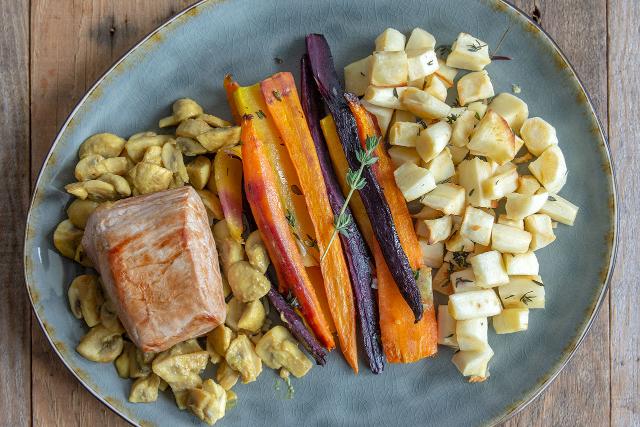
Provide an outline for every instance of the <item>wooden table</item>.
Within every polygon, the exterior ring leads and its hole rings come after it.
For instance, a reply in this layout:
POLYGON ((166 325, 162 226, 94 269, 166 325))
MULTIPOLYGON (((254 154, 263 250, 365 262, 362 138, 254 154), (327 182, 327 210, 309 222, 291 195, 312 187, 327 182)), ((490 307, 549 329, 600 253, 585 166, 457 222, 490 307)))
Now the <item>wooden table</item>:
MULTIPOLYGON (((0 173, 6 189, 0 193, 0 339, 0 424, 8 426, 36 425, 53 426, 113 426, 126 424, 92 397, 66 370, 51 350, 31 312, 24 286, 21 266, 23 229, 32 186, 41 164, 59 127, 85 91, 115 60, 148 32, 190 4, 191 0, 0 0, 0 18, 3 24, 0 34, 0 173)), ((640 425, 640 342, 637 331, 640 326, 637 258, 640 254, 638 215, 640 204, 640 151, 637 140, 640 130, 637 106, 640 98, 640 2, 633 0, 515 0, 515 4, 536 19, 560 45, 585 83, 609 138, 617 169, 621 222, 620 248, 617 266, 610 292, 586 340, 570 363, 543 395, 510 421, 507 425, 624 426, 640 425)))

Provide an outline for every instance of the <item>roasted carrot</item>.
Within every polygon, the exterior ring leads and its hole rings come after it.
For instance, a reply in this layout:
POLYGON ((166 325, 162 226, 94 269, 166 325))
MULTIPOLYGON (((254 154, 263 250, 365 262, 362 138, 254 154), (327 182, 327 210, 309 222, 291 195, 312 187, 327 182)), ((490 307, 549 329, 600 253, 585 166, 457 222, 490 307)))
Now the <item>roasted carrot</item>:
POLYGON ((293 76, 289 73, 279 73, 261 82, 261 89, 269 111, 279 131, 295 167, 314 228, 320 253, 326 253, 325 258, 320 262, 327 297, 343 353, 348 363, 356 373, 358 372, 355 309, 349 273, 340 241, 335 239, 333 244, 329 245, 334 229, 334 216, 328 200, 326 188, 314 143, 307 124, 298 95, 293 76))
POLYGON ((219 150, 214 159, 214 178, 223 213, 228 225, 231 236, 238 242, 242 242, 243 223, 242 220, 242 162, 225 151, 219 150))
POLYGON ((233 119, 236 125, 241 125, 241 116, 238 111, 234 97, 234 93, 239 87, 238 83, 234 80, 231 74, 226 74, 224 78, 223 84, 225 89, 227 101, 231 111, 233 119))
POLYGON ((277 181, 265 145, 258 136, 254 123, 259 118, 245 115, 242 122, 243 167, 246 195, 260 232, 278 276, 280 282, 284 282, 300 304, 300 309, 307 323, 321 343, 329 349, 335 348, 335 344, 327 321, 321 311, 318 299, 305 270, 302 258, 297 249, 295 239, 292 235, 277 191, 277 181))

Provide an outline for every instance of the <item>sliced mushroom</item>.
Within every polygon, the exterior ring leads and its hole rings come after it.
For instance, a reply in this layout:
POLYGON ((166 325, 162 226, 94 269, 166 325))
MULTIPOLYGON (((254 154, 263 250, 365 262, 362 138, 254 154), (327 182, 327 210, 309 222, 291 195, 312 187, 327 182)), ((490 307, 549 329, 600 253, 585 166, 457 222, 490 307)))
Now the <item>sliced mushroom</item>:
POLYGON ((82 200, 87 199, 100 202, 111 200, 116 200, 120 197, 112 184, 99 180, 90 180, 88 181, 72 183, 65 186, 66 191, 71 194, 82 200))
POLYGON ((87 359, 91 361, 103 363, 114 361, 121 353, 123 349, 123 340, 120 334, 110 331, 102 325, 97 325, 92 328, 81 340, 76 349, 77 352, 87 359))
POLYGON ((237 402, 237 394, 231 390, 227 390, 226 393, 226 403, 225 408, 227 411, 234 408, 236 406, 237 402))
POLYGON ((144 378, 139 378, 132 384, 129 397, 129 401, 133 403, 148 403, 156 401, 158 397, 158 391, 160 383, 160 379, 156 374, 151 374, 144 378))
POLYGON ((246 261, 238 261, 229 268, 227 275, 228 281, 234 295, 243 302, 248 302, 257 300, 265 296, 271 287, 271 284, 267 278, 246 261))
POLYGON ((174 183, 177 186, 181 186, 185 183, 189 182, 189 177, 184 162, 182 153, 174 143, 166 143, 162 148, 162 152, 161 154, 163 166, 174 174, 174 183))
POLYGON ((161 379, 160 378, 159 390, 162 391, 166 391, 169 386, 167 382, 161 379))
POLYGON ((173 174, 169 170, 155 164, 143 162, 139 162, 129 173, 135 188, 140 194, 145 194, 164 190, 168 188, 172 181, 173 174))
POLYGON ((227 298, 231 295, 232 292, 227 280, 223 275, 222 277, 222 281, 224 298, 226 299, 227 298))
POLYGON ((215 351, 208 340, 207 341, 206 346, 206 350, 209 354, 209 358, 212 364, 217 364, 222 360, 222 356, 215 351))
POLYGON ((231 368, 226 361, 223 361, 218 367, 216 371, 216 382, 226 390, 230 390, 237 382, 240 377, 239 373, 231 368))
POLYGON ((125 331, 115 311, 115 307, 111 300, 107 300, 100 306, 100 323, 110 330, 116 332, 124 333, 125 331))
POLYGON ((202 201, 207 211, 208 216, 213 219, 220 220, 224 219, 224 215, 220 201, 217 195, 207 190, 196 190, 202 201))
POLYGON ((85 140, 81 145, 79 149, 79 158, 82 159, 90 155, 95 154, 100 155, 105 158, 118 157, 122 151, 125 145, 125 140, 122 138, 116 135, 108 133, 100 133, 92 136, 85 140))
POLYGON ((114 363, 116 369, 119 377, 126 379, 130 377, 130 360, 131 348, 134 347, 132 343, 125 341, 123 344, 123 350, 121 354, 117 357, 114 363))
POLYGON ((103 163, 104 157, 98 154, 92 154, 84 157, 76 164, 75 170, 74 174, 77 181, 85 181, 98 178, 102 174, 106 172, 105 166, 103 163))
POLYGON ((155 146, 148 147, 145 151, 142 160, 143 162, 152 163, 157 165, 162 166, 162 157, 161 159, 162 151, 162 146, 155 146))
POLYGON ((80 275, 73 280, 68 289, 68 298, 71 310, 75 317, 79 319, 83 318, 89 327, 97 326, 100 322, 100 309, 104 301, 97 276, 91 275, 80 275))
POLYGON ((205 368, 209 358, 209 354, 205 351, 200 351, 192 353, 176 355, 169 355, 165 357, 156 357, 152 364, 153 371, 170 385, 173 390, 182 390, 196 387, 201 384, 202 380, 198 374, 205 368))
POLYGON ((54 245, 59 252, 64 256, 69 258, 74 259, 77 248, 81 241, 84 231, 75 227, 69 219, 67 219, 58 224, 55 230, 53 236, 54 245))
POLYGON ((83 266, 91 268, 95 267, 94 266, 92 262, 89 258, 83 247, 82 243, 81 243, 76 247, 76 252, 74 256, 74 260, 83 266))
POLYGON ((121 176, 111 173, 105 173, 100 176, 97 180, 111 184, 115 190, 119 197, 127 197, 131 195, 131 189, 129 184, 127 180, 121 176))
POLYGON ((297 377, 303 376, 312 368, 312 363, 301 350, 297 348, 297 343, 287 329, 282 326, 275 326, 262 337, 256 346, 256 352, 267 366, 273 369, 279 369, 283 367, 297 377))
POLYGON ((220 127, 228 127, 232 125, 231 123, 227 121, 216 116, 215 116, 208 114, 200 114, 195 117, 197 119, 202 120, 211 126, 215 128, 220 127))
POLYGON ((224 147, 228 147, 239 144, 241 129, 238 125, 229 127, 214 128, 194 136, 199 143, 210 152, 214 152, 224 147))
POLYGON ((189 396, 189 391, 187 390, 172 390, 177 407, 181 410, 183 410, 187 409, 187 405, 189 396))
POLYGON ((189 98, 184 98, 176 100, 172 106, 173 116, 178 122, 197 116, 203 113, 203 109, 198 103, 193 100, 189 98))
POLYGON ((161 147, 168 142, 173 141, 173 137, 170 135, 158 135, 153 132, 145 132, 131 136, 125 145, 128 156, 136 163, 142 161, 145 153, 148 148, 154 146, 161 147))
POLYGON ((212 130, 212 129, 205 121, 197 119, 186 119, 180 123, 176 130, 176 136, 180 137, 184 137, 194 139, 199 135, 212 130))
POLYGON ((207 335, 207 346, 209 346, 220 356, 224 357, 231 341, 235 336, 233 330, 229 328, 224 325, 220 325, 217 327, 207 335))
POLYGON ((145 361, 144 354, 139 348, 134 346, 130 350, 129 359, 130 357, 130 369, 129 376, 132 378, 143 378, 149 375, 152 371, 151 367, 151 363, 145 361))
POLYGON ((229 367, 239 372, 243 383, 248 383, 256 380, 262 370, 262 361, 255 351, 254 345, 246 335, 238 335, 230 344, 226 354, 225 359, 229 367))
POLYGON ((244 310, 245 305, 239 298, 233 297, 229 301, 226 306, 226 315, 225 324, 234 331, 238 331, 239 328, 238 324, 244 310))
POLYGON ((231 237, 226 220, 222 220, 213 225, 213 233, 217 248, 221 260, 223 272, 228 275, 229 268, 235 263, 244 259, 244 250, 243 246, 231 237))
POLYGON ((117 175, 124 175, 132 166, 129 162, 133 163, 126 157, 114 157, 112 158, 107 158, 102 161, 101 164, 104 169, 106 173, 111 173, 117 175))
POLYGON ((207 153, 207 150, 198 142, 190 138, 182 137, 177 137, 176 140, 176 145, 181 151, 184 155, 189 156, 195 156, 207 153))
POLYGON ((99 203, 94 201, 89 200, 85 200, 75 199, 69 206, 66 211, 70 221, 76 227, 80 229, 85 229, 88 218, 99 205, 99 203))
POLYGON ((258 230, 256 230, 249 235, 246 241, 245 248, 249 262, 256 270, 263 274, 266 272, 270 262, 267 251, 260 234, 258 230))
POLYGON ((238 329, 252 333, 258 332, 261 328, 265 320, 266 316, 263 304, 260 300, 255 300, 246 304, 243 312, 238 322, 238 329))
POLYGON ((204 382, 200 388, 196 388, 189 390, 188 397, 188 407, 198 418, 211 425, 220 419, 224 417, 226 408, 226 391, 212 380, 209 379, 204 382))
POLYGON ((198 190, 202 190, 208 182, 211 172, 211 161, 207 157, 203 156, 198 156, 190 163, 186 166, 186 170, 188 175, 189 181, 192 186, 198 190))

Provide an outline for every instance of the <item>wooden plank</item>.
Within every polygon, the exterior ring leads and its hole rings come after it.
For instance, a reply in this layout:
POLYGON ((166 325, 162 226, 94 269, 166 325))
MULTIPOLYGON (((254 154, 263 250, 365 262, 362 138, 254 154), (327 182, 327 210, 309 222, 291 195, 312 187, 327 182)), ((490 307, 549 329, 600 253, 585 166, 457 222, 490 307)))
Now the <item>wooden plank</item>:
MULTIPOLYGON (((32 41, 31 46, 31 82, 33 102, 31 106, 31 176, 35 177, 57 131, 77 102, 98 77, 131 46, 164 21, 189 5, 194 0, 160 0, 137 2, 126 0, 100 0, 86 1, 64 0, 31 0, 32 41)), ((67 371, 52 352, 39 327, 34 322, 32 342, 32 370, 33 424, 45 426, 57 425, 102 426, 127 425, 121 419, 91 397, 67 371)), ((19 76, 27 74, 12 72, 14 86, 19 87, 19 76)), ((21 273, 17 271, 15 280, 3 279, 3 283, 19 282, 21 273)), ((26 340, 11 339, 11 346, 26 340)), ((17 258, 10 263, 14 267, 20 263, 17 258)), ((13 389, 2 395, 16 395, 13 389)), ((21 422, 9 425, 23 425, 29 413, 21 422)), ((26 379, 28 374, 14 377, 26 379)), ((2 140, 15 141, 13 136, 2 140)), ((12 384, 2 381, 2 386, 12 384)), ((24 117, 21 123, 29 123, 24 117)), ((15 160, 12 164, 24 164, 15 160)), ((14 329, 19 326, 10 323, 14 329)), ((12 404, 19 399, 11 399, 12 404)), ((29 160, 23 159, 25 165, 29 160)))
MULTIPOLYGON (((610 424, 609 359, 609 297, 607 297, 591 330, 580 348, 568 365, 542 396, 508 422, 507 426, 560 425, 587 425, 602 426, 610 424)), ((555 40, 571 62, 584 83, 593 100, 598 116, 603 123, 607 123, 607 64, 603 59, 607 50, 606 0, 517 0, 512 3, 538 20, 542 26, 555 40)))
POLYGON ((0 415, 3 425, 22 425, 31 417, 30 366, 30 308, 24 286, 22 267, 23 232, 29 200, 29 80, 23 77, 28 75, 29 33, 29 0, 0 1, 0 20, 3 24, 0 33, 0 140, 3 146, 0 152, 0 176, 8 191, 0 192, 0 228, 3 232, 3 237, 0 241, 0 345, 0 371, 2 375, 0 382, 0 415))
POLYGON ((637 71, 640 66, 640 28, 638 24, 640 17, 640 3, 622 0, 610 0, 608 4, 609 52, 608 58, 609 70, 609 131, 616 169, 619 195, 620 225, 620 242, 618 260, 611 291, 612 310, 610 314, 611 396, 611 410, 612 426, 640 426, 640 340, 637 329, 640 324, 640 316, 637 308, 640 301, 637 284, 638 271, 637 261, 640 256, 640 244, 637 236, 640 231, 637 210, 640 205, 640 152, 637 146, 637 137, 640 133, 640 123, 637 116, 637 108, 632 100, 640 99, 640 77, 637 71))

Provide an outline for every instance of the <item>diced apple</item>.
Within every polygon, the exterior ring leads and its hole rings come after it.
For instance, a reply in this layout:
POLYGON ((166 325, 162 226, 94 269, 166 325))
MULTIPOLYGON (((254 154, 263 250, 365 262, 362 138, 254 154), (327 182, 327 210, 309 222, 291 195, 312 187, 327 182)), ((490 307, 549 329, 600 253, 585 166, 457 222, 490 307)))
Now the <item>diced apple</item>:
POLYGON ((424 91, 432 95, 438 99, 444 102, 447 97, 447 90, 448 88, 441 78, 436 75, 431 75, 425 82, 424 91))
POLYGON ((416 150, 426 164, 438 156, 447 145, 451 136, 451 126, 447 123, 443 121, 439 121, 421 130, 416 140, 416 150))
POLYGON ((458 166, 458 178, 460 185, 464 187, 467 201, 472 205, 478 207, 491 207, 491 200, 484 195, 482 183, 491 176, 492 172, 491 167, 489 163, 476 157, 471 159, 462 161, 458 166))
POLYGON ((483 103, 484 102, 476 101, 478 102, 473 102, 468 105, 467 109, 474 112, 474 113, 478 113, 477 117, 479 120, 483 118, 486 113, 488 107, 487 104, 483 103))
POLYGON ((551 219, 549 215, 543 214, 534 214, 524 218, 525 226, 525 230, 532 234, 532 238, 530 248, 533 251, 540 249, 555 241, 556 237, 554 233, 551 219))
POLYGON ((389 148, 388 153, 393 163, 396 168, 407 162, 417 165, 419 164, 421 160, 415 149, 416 148, 397 146, 393 146, 389 148))
POLYGON ((528 117, 528 107, 526 103, 519 98, 507 92, 503 92, 496 96, 489 105, 489 109, 493 110, 505 119, 514 132, 519 133, 523 123, 528 117))
POLYGON ((406 36, 398 30, 392 28, 388 28, 380 34, 375 40, 375 51, 403 51, 405 48, 406 36))
POLYGON ((535 252, 531 251, 520 254, 503 254, 503 259, 507 273, 510 276, 514 275, 531 276, 539 274, 539 265, 535 252))
POLYGON ((425 225, 426 232, 425 236, 429 244, 433 244, 448 239, 451 233, 452 225, 452 221, 451 216, 447 215, 440 218, 428 220, 422 220, 425 225))
POLYGON ((503 310, 500 314, 493 317, 492 320, 493 326, 496 334, 502 334, 513 333, 523 331, 528 329, 529 308, 508 308, 503 310))
POLYGON ((444 181, 451 177, 455 174, 455 166, 452 160, 451 154, 448 148, 444 148, 439 154, 426 165, 427 170, 429 170, 437 183, 444 181))
POLYGON ((510 218, 505 215, 507 214, 500 214, 497 221, 499 225, 500 224, 506 225, 518 228, 522 230, 524 230, 524 221, 523 219, 515 220, 510 218))
POLYGON ((493 200, 500 199, 506 195, 515 191, 518 185, 518 175, 516 166, 508 162, 503 165, 498 167, 494 173, 493 176, 483 181, 482 186, 484 196, 493 200))
POLYGON ((413 81, 433 74, 439 67, 435 52, 432 50, 423 49, 425 50, 413 50, 407 51, 408 75, 408 79, 413 81))
POLYGON ((459 351, 454 354, 452 358, 452 362, 463 376, 484 379, 488 376, 488 364, 494 353, 492 349, 488 345, 480 351, 459 351))
POLYGON ((474 249, 474 242, 467 238, 461 235, 459 231, 455 231, 452 235, 445 243, 445 247, 448 251, 453 252, 472 252, 474 249))
POLYGON ((565 185, 567 177, 568 171, 562 151, 557 145, 552 145, 545 150, 537 159, 528 165, 529 170, 548 191, 556 193, 565 185))
POLYGON ((523 175, 518 177, 518 186, 516 192, 521 194, 528 195, 532 195, 536 193, 541 187, 540 183, 538 181, 534 176, 530 175, 523 175))
POLYGON ((543 284, 539 276, 511 276, 508 284, 499 287, 498 291, 502 304, 506 308, 544 308, 545 304, 545 292, 543 284))
POLYGON ((469 260, 473 270, 476 280, 476 285, 483 288, 491 288, 509 283, 509 277, 506 272, 501 254, 498 251, 492 250, 487 252, 473 256, 469 260))
POLYGON ((412 31, 406 44, 405 50, 409 51, 414 50, 428 49, 433 50, 436 45, 436 40, 434 36, 428 32, 420 28, 414 28, 412 31))
POLYGON ((388 126, 391 120, 394 110, 391 108, 382 107, 368 102, 365 100, 360 101, 367 111, 374 115, 376 119, 382 135, 386 135, 388 126))
MULTIPOLYGON (((401 97, 407 89, 416 89, 414 88, 401 87, 387 88, 374 86, 370 86, 365 90, 364 100, 371 104, 389 109, 400 109, 405 109, 400 100, 401 97)), ((389 114, 389 121, 390 119, 392 114, 389 114)))
POLYGON ((480 122, 476 117, 476 112, 467 109, 458 116, 452 126, 452 131, 451 144, 457 147, 465 147, 468 143, 475 127, 480 122))
POLYGON ((451 273, 450 278, 451 283, 454 293, 458 293, 474 291, 483 290, 475 284, 475 276, 471 267, 466 269, 462 270, 451 273))
POLYGON ((436 187, 435 181, 429 171, 414 164, 410 163, 405 163, 394 171, 394 175, 396 183, 407 201, 416 200, 436 187))
POLYGON ((499 314, 502 310, 501 304, 495 292, 491 289, 475 291, 453 294, 449 296, 449 302, 448 307, 450 315, 456 320, 467 320, 477 318, 485 318, 499 314))
POLYGON ((453 87, 454 80, 458 72, 457 68, 453 68, 446 65, 445 61, 438 59, 439 69, 434 73, 439 77, 443 80, 443 81, 449 88, 453 87))
POLYGON ((491 242, 492 249, 503 253, 510 253, 517 254, 526 253, 529 249, 530 244, 532 240, 532 234, 517 227, 501 224, 495 224, 492 231, 491 242))
POLYGON ((437 271, 433 279, 432 283, 434 291, 438 292, 444 295, 451 295, 453 292, 449 278, 450 278, 450 264, 445 262, 441 266, 437 271))
POLYGON ((477 319, 462 320, 456 321, 456 336, 459 347, 461 351, 482 351, 488 344, 487 334, 488 330, 488 322, 487 318, 475 318, 477 319))
POLYGON ((549 215, 552 220, 568 225, 573 226, 576 217, 579 209, 577 206, 556 194, 551 194, 540 210, 540 213, 549 215))
POLYGON ((430 245, 426 239, 419 239, 419 244, 421 248, 422 252, 422 256, 423 264, 429 267, 434 268, 438 268, 442 266, 444 254, 444 242, 438 242, 430 245))
POLYGON ((400 95, 400 100, 403 108, 411 112, 417 116, 424 119, 438 119, 446 117, 450 114, 451 107, 437 98, 417 88, 407 87, 400 95))
POLYGON ((475 155, 486 156, 501 165, 511 160, 515 157, 515 136, 508 124, 501 116, 489 109, 474 131, 470 141, 467 146, 471 153, 475 155))
POLYGON ((483 211, 472 206, 467 206, 460 229, 460 234, 474 242, 484 245, 489 245, 491 241, 491 236, 494 220, 493 216, 483 211))
POLYGON ((491 62, 488 45, 484 42, 469 34, 465 33, 460 33, 456 41, 452 44, 451 51, 447 58, 446 64, 451 67, 475 71, 480 71, 491 62))
POLYGON ((457 165, 461 163, 466 157, 469 152, 469 150, 465 147, 459 147, 452 145, 448 147, 451 154, 454 165, 457 165))
POLYGON ((373 57, 371 65, 371 69, 370 84, 374 86, 383 87, 390 87, 405 86, 408 80, 408 63, 406 51, 378 51, 373 53, 373 57))
POLYGON ((392 145, 408 147, 416 147, 416 140, 422 128, 417 122, 396 122, 391 127, 389 133, 389 143, 392 145))
POLYGON ((549 147, 553 145, 557 145, 558 141, 555 128, 543 119, 538 117, 534 117, 526 120, 523 124, 520 130, 520 134, 529 152, 535 156, 539 156, 549 147))
POLYGON ((458 98, 459 103, 463 106, 475 101, 487 99, 494 96, 494 89, 488 74, 486 70, 466 74, 458 80, 457 84, 458 98))
POLYGON ((528 195, 517 193, 513 193, 506 195, 506 200, 505 209, 507 217, 513 219, 523 219, 538 212, 542 208, 548 197, 548 192, 538 190, 537 194, 528 195))
POLYGON ((436 188, 427 194, 421 199, 421 203, 427 206, 440 211, 448 215, 462 215, 464 211, 465 201, 465 192, 464 188, 458 185, 449 183, 436 184, 436 188))
POLYGON ((363 96, 370 82, 371 67, 373 56, 371 54, 365 58, 354 62, 348 65, 344 68, 345 88, 347 92, 351 92, 358 96, 363 96))

